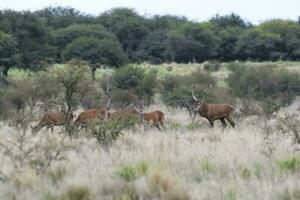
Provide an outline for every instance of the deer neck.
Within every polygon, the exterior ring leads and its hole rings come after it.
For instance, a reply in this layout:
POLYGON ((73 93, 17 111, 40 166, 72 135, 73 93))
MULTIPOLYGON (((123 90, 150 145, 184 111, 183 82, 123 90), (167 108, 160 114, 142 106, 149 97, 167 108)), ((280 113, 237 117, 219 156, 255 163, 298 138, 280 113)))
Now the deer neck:
POLYGON ((207 117, 208 109, 208 104, 204 102, 201 102, 199 110, 201 116, 206 117, 207 117))

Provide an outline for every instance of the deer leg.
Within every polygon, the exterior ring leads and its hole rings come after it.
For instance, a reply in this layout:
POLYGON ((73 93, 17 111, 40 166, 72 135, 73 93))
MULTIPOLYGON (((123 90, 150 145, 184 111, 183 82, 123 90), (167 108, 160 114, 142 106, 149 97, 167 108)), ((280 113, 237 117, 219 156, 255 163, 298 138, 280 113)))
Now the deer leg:
POLYGON ((227 122, 226 124, 225 118, 220 118, 220 122, 221 121, 223 126, 222 131, 227 127, 227 122))
POLYGON ((235 128, 235 123, 232 119, 231 116, 227 116, 226 118, 229 123, 230 123, 233 128, 235 128))
POLYGON ((54 131, 54 129, 53 125, 50 125, 51 133, 55 132, 54 131))
POLYGON ((161 129, 159 125, 159 123, 155 123, 155 125, 154 123, 155 127, 161 131, 161 129))

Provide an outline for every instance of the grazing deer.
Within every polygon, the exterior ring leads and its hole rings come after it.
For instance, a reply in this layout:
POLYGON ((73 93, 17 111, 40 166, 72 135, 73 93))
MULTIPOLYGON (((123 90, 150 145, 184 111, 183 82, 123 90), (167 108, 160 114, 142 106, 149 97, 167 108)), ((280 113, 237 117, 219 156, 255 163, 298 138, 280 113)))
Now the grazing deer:
POLYGON ((164 113, 160 111, 154 111, 146 113, 143 112, 143 106, 140 106, 139 109, 135 109, 139 112, 139 117, 144 126, 144 130, 146 131, 147 130, 151 127, 155 127, 160 130, 161 130, 160 126, 161 124, 164 128, 163 120, 164 122, 164 113))
MULTIPOLYGON (((66 121, 66 117, 64 113, 64 112, 59 111, 57 112, 50 112, 44 115, 38 124, 34 127, 32 127, 32 132, 35 133, 39 132, 43 127, 46 127, 46 130, 50 128, 51 128, 51 132, 55 131, 54 130, 54 126, 61 126, 65 125, 66 121)), ((70 119, 70 121, 73 121, 74 116, 75 115, 71 114, 70 119)))
POLYGON ((196 108, 194 110, 198 112, 200 115, 201 116, 207 119, 210 123, 210 127, 213 128, 214 126, 214 121, 216 120, 220 120, 223 126, 222 131, 226 128, 227 124, 225 120, 225 119, 230 123, 233 128, 235 127, 235 123, 232 118, 233 113, 234 109, 232 105, 226 104, 209 104, 204 102, 203 100, 199 101, 194 94, 193 90, 194 86, 192 84, 192 92, 191 90, 192 96, 195 101, 196 108))

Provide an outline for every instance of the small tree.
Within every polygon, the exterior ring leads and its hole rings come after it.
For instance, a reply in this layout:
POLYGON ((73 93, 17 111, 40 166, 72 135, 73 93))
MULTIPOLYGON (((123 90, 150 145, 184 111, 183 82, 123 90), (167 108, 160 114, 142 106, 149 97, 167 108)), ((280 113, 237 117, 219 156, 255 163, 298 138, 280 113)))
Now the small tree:
POLYGON ((62 106, 62 110, 65 114, 66 122, 66 128, 67 132, 68 132, 70 136, 72 132, 71 120, 71 116, 73 113, 77 108, 78 107, 81 96, 81 90, 85 90, 84 86, 86 81, 91 78, 90 77, 90 71, 88 66, 87 63, 77 60, 73 60, 68 63, 67 64, 65 68, 55 71, 55 75, 57 79, 57 80, 61 85, 62 86, 64 95, 63 96, 61 106, 62 106))

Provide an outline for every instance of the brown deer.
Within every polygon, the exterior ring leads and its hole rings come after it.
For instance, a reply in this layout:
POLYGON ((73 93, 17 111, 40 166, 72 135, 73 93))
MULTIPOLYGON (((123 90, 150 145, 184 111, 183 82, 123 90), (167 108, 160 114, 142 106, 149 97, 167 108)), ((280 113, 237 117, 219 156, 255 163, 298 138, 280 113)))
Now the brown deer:
POLYGON ((109 107, 111 102, 111 89, 112 77, 108 77, 106 81, 104 91, 105 89, 105 93, 108 99, 106 105, 106 107, 101 109, 91 109, 81 112, 76 119, 74 123, 75 125, 75 126, 83 128, 86 130, 87 128, 88 123, 93 122, 100 122, 101 120, 105 120, 109 118, 110 118, 111 114, 109 111, 109 107))
POLYGON ((226 123, 225 119, 230 123, 233 128, 235 127, 235 123, 232 118, 233 113, 234 109, 232 105, 228 104, 213 104, 205 103, 203 100, 199 101, 194 94, 193 87, 194 89, 194 85, 192 85, 192 91, 191 89, 192 96, 195 101, 195 106, 197 106, 193 109, 198 112, 200 115, 201 116, 207 119, 210 123, 210 127, 213 128, 214 126, 214 121, 216 120, 220 120, 223 126, 222 131, 227 127, 227 123, 226 123))
MULTIPOLYGON (((50 128, 51 128, 51 132, 55 131, 54 130, 54 126, 61 126, 65 125, 66 121, 66 118, 64 112, 59 111, 57 112, 50 112, 44 115, 40 121, 36 126, 32 127, 32 132, 35 133, 39 132, 43 127, 46 127, 46 130, 50 128)), ((73 121, 74 116, 75 115, 71 114, 70 119, 70 121, 73 121)))
POLYGON ((79 127, 84 128, 86 129, 88 124, 89 123, 93 121, 97 122, 98 121, 104 120, 106 118, 107 114, 109 118, 110 114, 106 109, 90 109, 85 111, 84 111, 80 113, 74 122, 75 126, 79 127))
POLYGON ((159 110, 146 113, 144 112, 143 111, 144 106, 139 106, 139 109, 135 109, 139 112, 139 117, 144 126, 144 130, 146 131, 147 130, 151 127, 155 127, 160 130, 161 130, 160 124, 163 128, 164 127, 164 123, 163 125, 164 119, 164 114, 161 110, 160 112, 159 110))
POLYGON ((158 112, 159 118, 159 124, 164 128, 165 128, 164 123, 165 118, 165 114, 161 111, 160 110, 156 110, 157 114, 158 112))

